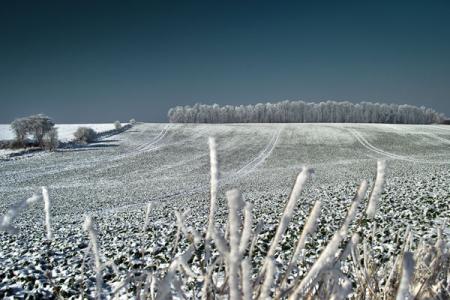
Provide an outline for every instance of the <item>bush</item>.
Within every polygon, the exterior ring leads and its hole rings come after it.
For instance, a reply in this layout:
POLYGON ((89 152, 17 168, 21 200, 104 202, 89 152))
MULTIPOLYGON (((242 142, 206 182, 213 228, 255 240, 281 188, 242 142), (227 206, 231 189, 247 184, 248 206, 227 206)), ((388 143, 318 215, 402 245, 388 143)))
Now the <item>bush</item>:
POLYGON ((52 128, 51 130, 44 135, 43 140, 43 145, 44 149, 51 151, 53 151, 57 149, 59 145, 58 134, 57 130, 56 128, 52 128))
POLYGON ((114 124, 115 129, 117 130, 122 128, 122 126, 120 122, 121 121, 115 121, 114 124))
POLYGON ((133 118, 129 120, 129 123, 132 125, 136 124, 136 120, 133 118))
POLYGON ((37 144, 41 147, 43 147, 43 140, 44 136, 54 128, 55 123, 48 117, 41 114, 15 119, 11 124, 11 127, 14 132, 16 137, 16 141, 25 146, 25 140, 27 136, 32 135, 37 144))
POLYGON ((95 140, 97 135, 96 131, 94 129, 87 127, 79 127, 74 134, 76 141, 84 143, 89 143, 95 140))

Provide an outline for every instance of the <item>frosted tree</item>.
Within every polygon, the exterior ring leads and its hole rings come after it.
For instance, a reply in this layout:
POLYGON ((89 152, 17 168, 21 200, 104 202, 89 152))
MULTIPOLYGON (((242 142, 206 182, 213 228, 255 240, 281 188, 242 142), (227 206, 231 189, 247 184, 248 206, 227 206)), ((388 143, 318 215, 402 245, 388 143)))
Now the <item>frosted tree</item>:
POLYGON ((174 123, 288 123, 307 123, 322 122, 345 123, 366 123, 423 124, 438 123, 444 120, 445 116, 429 108, 409 105, 385 104, 366 102, 356 103, 356 104, 346 101, 341 102, 329 101, 319 103, 298 101, 290 101, 286 100, 278 103, 259 103, 255 105, 223 106, 216 104, 211 105, 199 104, 188 106, 171 108, 168 113, 169 122, 174 123))

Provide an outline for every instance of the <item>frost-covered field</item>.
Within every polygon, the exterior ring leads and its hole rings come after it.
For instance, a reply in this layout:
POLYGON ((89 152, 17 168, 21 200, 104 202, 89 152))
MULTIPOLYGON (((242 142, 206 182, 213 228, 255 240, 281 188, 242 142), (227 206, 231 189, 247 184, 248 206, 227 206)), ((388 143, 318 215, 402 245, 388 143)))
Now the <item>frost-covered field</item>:
MULTIPOLYGON (((288 255, 293 242, 291 238, 303 224, 315 200, 321 200, 323 205, 318 234, 306 249, 306 264, 311 263, 340 224, 358 185, 364 179, 373 182, 377 159, 385 159, 387 164, 385 190, 376 219, 378 230, 373 250, 380 261, 387 261, 398 252, 408 225, 416 238, 436 238, 436 228, 445 224, 445 235, 450 236, 448 228, 450 193, 450 127, 437 125, 313 124, 230 124, 226 125, 178 124, 138 124, 129 130, 86 147, 70 149, 54 153, 41 153, 12 161, 0 161, 0 214, 4 213, 11 205, 30 196, 42 186, 48 187, 52 205, 51 209, 54 238, 50 251, 43 242, 45 235, 43 204, 38 203, 23 213, 16 224, 19 229, 18 235, 0 233, 0 295, 19 293, 32 290, 48 296, 56 281, 61 288, 60 293, 65 297, 76 294, 85 287, 80 283, 88 277, 92 280, 91 288, 96 287, 92 269, 87 267, 83 276, 82 266, 87 244, 86 234, 80 229, 86 215, 93 215, 99 225, 101 252, 104 260, 114 260, 124 275, 129 269, 166 267, 176 231, 174 224, 176 210, 191 209, 186 222, 199 228, 205 224, 209 203, 209 164, 207 136, 216 136, 221 173, 218 222, 223 222, 226 211, 224 191, 236 187, 240 189, 244 199, 253 203, 255 219, 264 221, 263 235, 269 237, 287 200, 296 176, 305 164, 315 169, 315 175, 302 194, 279 257, 280 261, 288 255), (150 214, 151 226, 145 241, 141 236, 145 207, 148 202, 156 203, 150 214), (142 242, 147 255, 145 261, 139 260, 142 242)), ((58 125, 61 136, 65 137, 78 125, 58 125)), ((104 276, 108 285, 121 280, 112 274, 104 276)), ((364 235, 366 229, 363 224, 351 227, 364 235)), ((262 239, 257 242, 263 253, 267 247, 266 240, 262 239)), ((112 128, 112 124, 93 126, 98 131, 112 128)), ((4 127, 0 127, 0 139, 7 138, 4 127)))

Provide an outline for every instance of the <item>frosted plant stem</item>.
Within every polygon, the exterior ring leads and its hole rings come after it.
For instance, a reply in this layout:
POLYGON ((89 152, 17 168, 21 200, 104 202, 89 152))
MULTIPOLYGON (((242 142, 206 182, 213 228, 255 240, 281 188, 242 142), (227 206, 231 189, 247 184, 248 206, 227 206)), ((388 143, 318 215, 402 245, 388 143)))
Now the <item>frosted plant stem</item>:
POLYGON ((251 278, 252 272, 252 268, 250 260, 247 258, 242 261, 242 282, 243 300, 251 300, 252 298, 252 283, 251 278))
POLYGON ((217 207, 217 191, 218 189, 219 175, 217 153, 217 147, 216 142, 214 137, 209 137, 208 141, 210 158, 210 205, 208 221, 207 230, 205 238, 205 254, 203 275, 204 279, 204 284, 202 288, 202 298, 206 300, 209 290, 210 278, 208 274, 208 266, 211 255, 211 242, 214 236, 215 226, 214 220, 217 207))
POLYGON ((311 268, 307 274, 296 288, 289 298, 290 299, 298 299, 312 287, 319 274, 330 266, 333 262, 335 255, 338 250, 340 244, 347 234, 348 228, 355 216, 359 205, 362 199, 364 198, 367 191, 367 182, 363 181, 358 189, 352 204, 349 210, 346 218, 340 230, 336 232, 331 240, 311 268))
POLYGON ((84 224, 84 228, 85 230, 88 234, 90 241, 92 245, 92 251, 94 256, 96 276, 96 297, 97 299, 101 299, 102 278, 101 273, 102 268, 101 263, 98 242, 98 238, 97 233, 94 227, 94 223, 92 218, 91 216, 87 216, 84 224))
POLYGON ((80 295, 79 299, 83 299, 83 297, 84 293, 83 288, 85 273, 85 266, 86 260, 88 255, 91 250, 92 244, 90 241, 84 252, 81 266, 80 271, 81 269, 81 276, 80 291, 80 295))
POLYGON ((178 260, 174 259, 170 265, 168 270, 164 278, 160 283, 158 287, 158 291, 156 297, 156 299, 160 300, 167 299, 172 299, 171 284, 174 279, 175 274, 178 266, 178 260))
POLYGON ((304 167, 302 171, 298 176, 296 182, 292 191, 288 202, 286 206, 278 227, 274 238, 268 252, 267 256, 272 257, 275 253, 277 247, 292 217, 297 200, 300 194, 303 189, 311 171, 311 169, 304 167))
POLYGON ((383 299, 388 299, 388 292, 390 292, 389 288, 391 283, 393 282, 394 276, 396 274, 397 270, 400 259, 405 252, 407 251, 408 245, 408 241, 410 240, 410 236, 411 234, 409 226, 406 229, 405 236, 405 240, 404 242, 402 251, 400 255, 397 255, 394 263, 390 273, 386 281, 385 287, 383 293, 383 299))
POLYGON ((293 215, 296 203, 299 196, 305 185, 306 181, 313 170, 307 167, 303 167, 303 169, 298 175, 295 183, 290 195, 289 199, 279 223, 276 233, 272 241, 266 257, 265 262, 262 268, 259 276, 262 276, 267 266, 268 261, 272 259, 284 233, 286 230, 291 219, 293 215))
MULTIPOLYGON (((215 227, 214 219, 217 206, 217 194, 219 179, 219 175, 217 153, 217 147, 215 139, 213 137, 209 137, 208 141, 210 158, 210 205, 208 221, 207 229, 205 239, 205 266, 207 265, 210 259, 211 253, 211 242, 213 238, 215 227)), ((206 272, 206 270, 203 271, 206 272)))
POLYGON ((147 228, 149 223, 149 219, 151 210, 154 206, 154 203, 148 203, 146 209, 145 218, 143 227, 142 231, 144 234, 147 228))
POLYGON ((260 220, 257 225, 254 231, 252 242, 251 242, 249 251, 249 255, 248 255, 251 262, 253 256, 255 247, 257 242, 258 236, 260 233, 262 229, 264 224, 262 220, 260 220))
POLYGON ((244 255, 244 253, 248 246, 248 244, 252 236, 252 225, 253 219, 252 212, 253 206, 250 202, 246 202, 244 208, 244 222, 242 234, 240 242, 239 251, 240 255, 244 255))
POLYGON ((241 224, 240 219, 238 212, 241 205, 241 200, 240 193, 236 190, 232 190, 227 192, 226 196, 227 196, 229 211, 230 237, 230 251, 228 257, 228 267, 229 287, 229 291, 230 299, 240 299, 239 278, 238 276, 240 268, 241 262, 241 257, 239 249, 240 245, 241 236, 240 231, 241 224))
POLYGON ((282 289, 285 285, 287 280, 293 269, 298 263, 300 256, 301 251, 303 250, 306 243, 306 238, 315 231, 316 225, 319 218, 321 206, 321 201, 316 201, 306 222, 304 226, 300 237, 298 241, 295 249, 281 284, 282 289))
POLYGON ((219 178, 218 164, 217 155, 216 142, 214 138, 210 137, 209 140, 210 162, 210 206, 208 222, 208 226, 206 236, 207 241, 211 241, 214 230, 214 219, 217 203, 216 205, 217 198, 217 194, 219 178))
POLYGON ((261 288, 261 291, 259 299, 263 300, 270 299, 270 290, 274 281, 275 269, 275 263, 273 259, 274 258, 271 258, 267 260, 267 268, 265 274, 265 278, 263 284, 261 288))
POLYGON ((206 273, 202 275, 203 279, 203 284, 201 292, 202 294, 201 300, 206 300, 211 299, 210 292, 211 290, 215 291, 215 285, 212 285, 211 289, 210 286, 212 282, 212 277, 216 266, 220 257, 220 256, 215 258, 211 264, 206 268, 206 273))
MULTIPOLYGON (((182 264, 186 263, 193 255, 194 247, 191 245, 184 253, 175 257, 169 267, 167 272, 165 276, 158 286, 158 291, 156 297, 159 300, 172 299, 172 294, 171 287, 172 283, 176 288, 177 279, 175 278, 176 272, 182 264)), ((181 291, 177 291, 182 295, 184 295, 181 291)))
POLYGON ((381 197, 381 194, 383 190, 383 186, 385 181, 385 170, 386 164, 384 160, 379 160, 377 163, 377 173, 375 181, 374 187, 371 193, 368 206, 366 212, 367 216, 370 218, 374 218, 374 217, 376 213, 379 201, 381 197))
POLYGON ((51 221, 50 208, 50 203, 49 196, 47 188, 43 186, 42 189, 42 193, 44 204, 45 218, 45 222, 47 234, 47 239, 50 240, 52 239, 51 221))
POLYGON ((404 300, 409 299, 410 295, 410 287, 412 279, 414 272, 414 264, 413 254, 409 251, 404 253, 403 258, 401 278, 400 285, 396 296, 396 300, 404 300))
POLYGON ((145 233, 147 229, 149 222, 150 212, 154 205, 153 203, 148 203, 146 209, 144 224, 142 229, 141 242, 141 257, 143 258, 145 254, 145 249, 144 245, 145 233))

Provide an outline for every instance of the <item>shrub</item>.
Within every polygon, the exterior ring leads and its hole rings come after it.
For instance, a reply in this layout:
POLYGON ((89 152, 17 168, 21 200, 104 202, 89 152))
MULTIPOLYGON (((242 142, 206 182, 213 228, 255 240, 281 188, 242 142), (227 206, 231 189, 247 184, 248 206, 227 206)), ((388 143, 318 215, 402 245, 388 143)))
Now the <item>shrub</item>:
POLYGON ((117 130, 122 128, 122 126, 120 122, 121 121, 115 121, 114 124, 115 129, 117 130))
POLYGON ((43 140, 43 145, 44 149, 52 151, 56 150, 58 147, 59 146, 58 133, 56 128, 52 128, 51 130, 44 135, 43 140))
POLYGON ((96 131, 94 129, 87 127, 79 127, 74 134, 76 141, 84 143, 89 143, 95 140, 97 135, 96 131))
POLYGON ((11 124, 11 127, 15 134, 17 141, 23 145, 25 144, 25 140, 28 135, 32 135, 36 143, 41 147, 43 147, 43 141, 44 137, 48 132, 52 130, 55 124, 50 118, 41 114, 15 119, 11 124))

